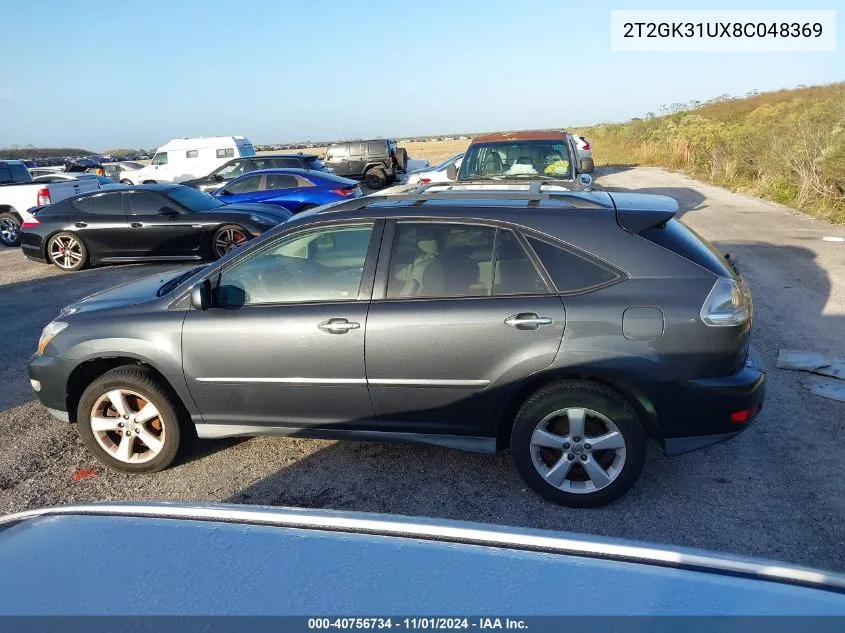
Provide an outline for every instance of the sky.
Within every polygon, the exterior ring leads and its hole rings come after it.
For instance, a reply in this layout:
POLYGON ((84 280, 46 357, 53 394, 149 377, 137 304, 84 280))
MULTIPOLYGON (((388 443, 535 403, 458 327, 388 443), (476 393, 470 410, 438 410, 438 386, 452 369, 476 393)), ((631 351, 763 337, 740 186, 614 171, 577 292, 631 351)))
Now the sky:
POLYGON ((657 1, 574 3, 561 0, 431 0, 366 3, 331 0, 250 0, 242 3, 229 0, 146 0, 142 2, 30 0, 4 3, 2 24, 4 61, 0 77, 0 145, 75 146, 98 152, 111 148, 156 147, 175 137, 209 135, 245 135, 255 144, 574 126, 628 120, 671 103, 845 80, 845 7, 840 0, 815 2, 747 1, 686 2, 683 9, 837 9, 837 53, 693 53, 611 52, 610 47, 610 9, 681 9, 678 3, 657 1))

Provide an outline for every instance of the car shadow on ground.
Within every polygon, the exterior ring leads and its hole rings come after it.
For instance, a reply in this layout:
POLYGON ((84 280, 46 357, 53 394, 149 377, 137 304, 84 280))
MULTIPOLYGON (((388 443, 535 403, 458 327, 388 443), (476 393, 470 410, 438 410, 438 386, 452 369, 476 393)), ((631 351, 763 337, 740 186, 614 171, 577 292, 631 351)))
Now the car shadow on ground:
POLYGON ((631 164, 606 164, 602 165, 597 165, 594 170, 593 175, 594 179, 604 176, 629 171, 636 168, 639 165, 631 164))

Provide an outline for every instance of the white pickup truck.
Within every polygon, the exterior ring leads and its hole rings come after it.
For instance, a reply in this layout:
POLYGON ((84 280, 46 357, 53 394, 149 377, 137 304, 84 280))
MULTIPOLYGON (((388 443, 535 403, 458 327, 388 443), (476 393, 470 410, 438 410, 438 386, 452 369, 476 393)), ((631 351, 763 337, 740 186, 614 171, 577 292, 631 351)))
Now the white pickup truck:
POLYGON ((48 205, 77 194, 93 191, 101 187, 96 179, 75 180, 62 182, 40 183, 33 182, 32 176, 24 164, 18 160, 0 160, 0 244, 9 247, 20 246, 20 227, 27 220, 33 218, 29 210, 34 207, 48 205))

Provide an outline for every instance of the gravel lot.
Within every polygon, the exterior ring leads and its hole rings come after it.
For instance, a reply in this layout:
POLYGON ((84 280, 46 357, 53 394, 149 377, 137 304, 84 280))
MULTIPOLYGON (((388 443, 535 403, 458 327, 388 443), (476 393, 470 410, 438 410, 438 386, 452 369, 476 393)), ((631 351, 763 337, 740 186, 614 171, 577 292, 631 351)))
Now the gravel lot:
POLYGON ((507 455, 481 456, 425 447, 271 438, 198 442, 191 446, 175 467, 153 476, 127 476, 104 470, 84 449, 73 426, 53 421, 33 397, 26 375, 26 363, 42 327, 67 303, 120 282, 170 269, 174 266, 126 266, 102 268, 69 275, 25 260, 17 250, 0 248, 0 513, 60 503, 102 500, 201 500, 359 510, 433 516, 566 530, 655 541, 765 557, 845 571, 845 477, 845 405, 810 395, 800 386, 801 374, 773 369, 780 348, 812 349, 845 355, 845 244, 823 241, 821 237, 845 235, 841 230, 775 205, 692 181, 681 175, 650 168, 608 169, 601 175, 600 184, 672 195, 683 204, 685 222, 737 258, 755 296, 755 343, 771 371, 766 407, 756 424, 736 440, 669 460, 652 445, 641 480, 625 498, 610 506, 594 510, 565 509, 542 501, 522 484, 507 455), (90 467, 96 476, 76 480, 73 475, 90 467))

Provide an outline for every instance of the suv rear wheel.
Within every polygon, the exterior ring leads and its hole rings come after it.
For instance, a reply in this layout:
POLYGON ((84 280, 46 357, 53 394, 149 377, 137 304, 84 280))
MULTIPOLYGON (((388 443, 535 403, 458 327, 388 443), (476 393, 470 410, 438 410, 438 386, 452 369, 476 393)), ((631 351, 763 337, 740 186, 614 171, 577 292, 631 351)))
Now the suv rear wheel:
POLYGON ((79 403, 77 417, 80 435, 84 443, 99 461, 115 470, 132 473, 148 473, 162 470, 171 464, 175 458, 180 444, 181 432, 176 403, 151 373, 143 368, 126 366, 110 370, 92 383, 83 393, 79 403))
POLYGON ((365 173, 364 180, 367 186, 372 189, 380 189, 386 186, 388 181, 386 172, 380 168, 372 168, 365 173))
POLYGON ((572 507, 597 507, 616 500, 631 488, 641 473, 645 456, 645 435, 638 416, 629 403, 617 392, 603 385, 587 381, 573 380, 559 382, 539 390, 524 403, 516 417, 512 432, 511 449, 517 470, 531 488, 549 501, 572 507))

